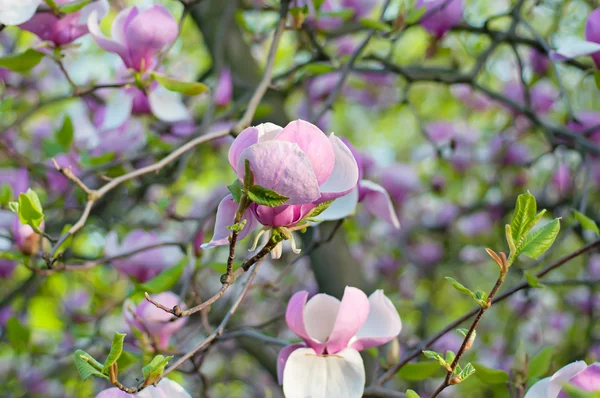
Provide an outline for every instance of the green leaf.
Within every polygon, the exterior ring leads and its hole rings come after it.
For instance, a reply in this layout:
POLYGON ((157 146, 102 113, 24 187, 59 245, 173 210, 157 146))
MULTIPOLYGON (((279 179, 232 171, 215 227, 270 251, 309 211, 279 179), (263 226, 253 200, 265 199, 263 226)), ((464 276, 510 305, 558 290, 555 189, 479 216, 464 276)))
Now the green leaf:
POLYGON ((389 32, 391 31, 391 27, 389 25, 378 20, 371 19, 367 18, 361 18, 359 21, 364 27, 384 32, 389 32))
POLYGON ((185 267, 189 260, 187 256, 182 259, 174 266, 163 271, 150 280, 138 286, 137 290, 147 292, 151 294, 158 293, 169 290, 172 287, 178 282, 185 267))
POLYGON ((16 214, 19 214, 19 203, 17 202, 9 202, 8 206, 9 210, 16 214))
POLYGON ((428 350, 423 350, 423 353, 427 358, 436 360, 441 366, 445 367, 447 364, 446 360, 442 356, 441 354, 434 351, 428 350))
POLYGON ((8 206, 12 198, 13 194, 12 188, 10 184, 5 183, 0 186, 0 206, 8 206))
POLYGON ((18 318, 13 316, 7 320, 6 327, 6 333, 8 341, 11 345, 14 348, 18 351, 23 351, 28 348, 29 340, 30 342, 31 333, 30 329, 29 329, 20 322, 18 318))
POLYGON ((600 393, 599 391, 593 392, 586 392, 579 389, 568 383, 563 383, 563 388, 567 393, 570 398, 600 398, 600 393))
POLYGON ((529 363, 528 371, 527 376, 527 380, 535 377, 540 377, 546 374, 550 368, 551 362, 554 352, 554 347, 546 347, 533 357, 529 363))
POLYGON ((58 4, 54 1, 56 0, 44 0, 44 1, 48 6, 54 10, 57 10, 58 8, 58 4))
POLYGON ((76 12, 80 10, 92 1, 90 0, 82 0, 78 1, 72 2, 65 4, 59 7, 59 12, 67 14, 76 12))
POLYGON ((55 134, 57 143, 65 149, 69 149, 72 143, 74 136, 74 129, 72 121, 69 116, 65 116, 61 127, 55 134))
POLYGON ((135 355, 127 351, 123 351, 117 362, 119 371, 123 371, 129 367, 139 359, 138 356, 135 355))
POLYGON ((460 328, 462 329, 457 329, 456 331, 464 337, 466 337, 468 333, 468 329, 460 328))
POLYGON ((242 196, 242 192, 243 186, 240 180, 236 179, 234 182, 227 186, 228 189, 232 195, 234 202, 239 203, 242 196))
POLYGON ((38 229, 42 222, 44 217, 43 210, 38 196, 32 189, 28 189, 26 193, 20 193, 18 201, 19 204, 18 209, 19 220, 24 224, 29 225, 34 229, 38 229))
POLYGON ((420 398, 420 397, 414 390, 408 389, 405 394, 406 398, 420 398))
POLYGON ((428 379, 440 372, 440 367, 438 362, 432 361, 427 362, 409 363, 403 366, 398 373, 398 377, 404 380, 409 381, 419 381, 428 379))
POLYGON ((123 350, 124 339, 126 335, 116 332, 114 334, 112 343, 110 351, 102 369, 102 373, 108 374, 110 367, 116 362, 117 362, 123 350))
POLYGON ((600 91, 600 71, 596 70, 595 72, 594 70, 594 79, 597 89, 599 89, 600 91))
POLYGON ((254 183, 254 176, 250 163, 248 159, 245 159, 244 165, 245 169, 245 171, 243 185, 246 188, 250 188, 254 183))
POLYGON ((509 377, 508 373, 502 370, 499 370, 486 367, 484 365, 477 363, 472 364, 476 370, 475 376, 484 383, 489 384, 505 384, 509 381, 509 377))
POLYGON ((575 217, 579 222, 584 229, 589 230, 594 232, 598 235, 600 235, 600 230, 595 221, 586 216, 578 211, 574 210, 574 213, 575 217))
POLYGON ((528 229, 531 222, 536 218, 537 208, 536 199, 530 192, 518 196, 516 206, 510 223, 512 238, 518 248, 521 239, 530 231, 528 229))
POLYGON ((319 75, 329 73, 336 70, 337 69, 333 66, 329 64, 325 63, 310 63, 310 64, 305 65, 304 70, 308 72, 312 75, 319 75))
POLYGON ((263 206, 274 207, 279 206, 285 203, 290 198, 280 194, 273 190, 255 184, 250 187, 248 191, 248 197, 251 201, 263 206))
POLYGON ((425 6, 421 6, 423 7, 416 8, 412 10, 407 14, 406 19, 406 23, 409 24, 413 24, 419 21, 421 18, 425 13, 427 9, 425 6))
POLYGON ((538 278, 530 272, 529 271, 525 271, 525 276, 528 283, 531 287, 536 288, 543 288, 546 286, 541 283, 540 283, 538 278))
POLYGON ((328 201, 321 203, 315 207, 315 208, 310 211, 306 218, 313 218, 318 216, 322 213, 332 204, 335 199, 333 199, 328 201))
POLYGON ((164 372, 164 370, 168 363, 174 356, 169 356, 165 357, 162 355, 156 355, 153 359, 148 365, 144 366, 142 370, 145 380, 145 385, 149 385, 154 383, 161 377, 164 372))
POLYGON ((209 90, 208 86, 202 83, 198 82, 186 82, 180 81, 164 75, 154 72, 152 75, 159 83, 161 85, 168 90, 174 92, 178 92, 186 95, 191 96, 197 95, 205 92, 209 90))
POLYGON ((548 249, 554 242, 560 230, 560 223, 559 219, 554 219, 539 229, 529 233, 517 248, 516 255, 523 254, 527 255, 528 257, 536 259, 548 249))
POLYGON ((17 54, 13 54, 2 57, 0 57, 0 66, 11 70, 15 72, 26 72, 30 70, 34 67, 41 61, 44 56, 44 54, 33 49, 29 49, 24 52, 17 54))
POLYGON ((89 354, 82 350, 77 350, 73 355, 76 368, 79 372, 80 376, 83 381, 87 380, 90 376, 94 376, 103 378, 108 380, 110 378, 101 372, 103 365, 97 361, 89 354))
POLYGON ((458 372, 458 376, 460 379, 462 381, 466 379, 476 372, 476 371, 475 367, 470 363, 466 363, 468 364, 462 369, 458 372))
POLYGON ((452 364, 456 356, 454 352, 450 350, 447 350, 445 356, 445 362, 449 364, 452 364))

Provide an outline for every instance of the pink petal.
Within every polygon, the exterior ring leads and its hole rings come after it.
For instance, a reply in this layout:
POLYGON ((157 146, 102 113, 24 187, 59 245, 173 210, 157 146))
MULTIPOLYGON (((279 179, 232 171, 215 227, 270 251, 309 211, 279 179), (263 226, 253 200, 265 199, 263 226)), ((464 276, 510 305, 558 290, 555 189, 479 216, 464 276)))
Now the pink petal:
POLYGON ((130 394, 124 392, 118 388, 114 387, 115 388, 110 388, 102 391, 94 398, 131 398, 135 396, 130 394))
POLYGON ((153 67, 155 61, 154 58, 165 46, 173 42, 177 38, 178 32, 178 24, 166 8, 160 5, 156 5, 151 8, 141 13, 130 22, 126 29, 125 36, 129 53, 131 57, 132 65, 127 65, 137 70, 146 70, 153 67))
POLYGON ((296 143, 277 141, 265 141, 248 147, 240 154, 236 168, 238 177, 243 180, 245 159, 249 160, 255 179, 254 183, 273 190, 290 198, 285 205, 310 203, 320 198, 318 183, 308 158, 296 143))
POLYGON ((321 202, 337 198, 347 194, 357 185, 359 172, 357 163, 349 148, 337 137, 332 133, 329 137, 335 153, 335 165, 328 179, 320 186, 321 196, 320 200, 321 202))
POLYGON ((557 371, 550 379, 548 386, 547 393, 549 398, 556 398, 560 392, 563 384, 567 382, 574 376, 578 373, 584 370, 587 366, 584 361, 576 361, 565 366, 557 371))
POLYGON ((112 52, 117 54, 123 59, 126 64, 129 58, 127 50, 122 44, 114 40, 109 39, 103 35, 100 29, 99 25, 98 14, 96 11, 92 11, 89 16, 88 21, 88 29, 92 37, 101 48, 109 52, 112 52))
MULTIPOLYGON (((231 231, 226 228, 233 224, 238 207, 238 203, 234 202, 232 195, 227 195, 220 203, 217 210, 214 233, 211 241, 202 245, 201 248, 205 249, 230 244, 228 239, 231 231)), ((241 220, 248 220, 242 231, 238 235, 238 240, 241 240, 254 230, 258 224, 251 210, 246 210, 241 220)))
POLYGON ((381 186, 373 182, 366 180, 361 180, 360 185, 361 194, 364 195, 362 200, 366 208, 370 213, 394 226, 396 229, 400 229, 400 224, 390 197, 387 191, 381 186))
MULTIPOLYGON (((586 392, 595 392, 600 391, 600 362, 592 364, 569 379, 569 383, 579 389, 586 392)), ((568 395, 562 390, 557 398, 568 398, 568 395)))
MULTIPOLYGON (((596 43, 600 43, 600 8, 597 8, 589 14, 588 18, 586 22, 585 31, 585 36, 586 40, 596 43)), ((600 67, 600 54, 598 52, 591 55, 597 67, 600 67)))
POLYGON ((369 312, 369 300, 365 294, 359 289, 352 287, 346 287, 344 293, 337 315, 334 326, 326 345, 327 353, 334 354, 346 348, 349 342, 352 338, 361 328, 367 319, 369 312))
POLYGON ((283 375, 285 367, 287 360, 292 353, 297 349, 302 348, 307 348, 304 344, 297 343, 299 344, 295 344, 289 345, 281 349, 278 355, 277 362, 277 371, 278 383, 281 385, 283 382, 283 375))
POLYGON ((55 28, 57 24, 59 19, 53 14, 49 12, 35 14, 31 19, 26 22, 20 25, 19 24, 19 28, 30 32, 38 36, 41 40, 46 41, 52 41, 54 36, 55 28))
POLYGON ((548 386, 550 381, 550 377, 542 379, 537 382, 533 385, 530 388, 527 392, 524 398, 548 398, 548 386))
POLYGON ((258 143, 259 137, 259 130, 255 127, 248 127, 241 132, 235 139, 231 145, 228 155, 228 159, 231 166, 237 174, 243 173, 243 169, 238 173, 236 168, 238 163, 239 158, 242 152, 247 148, 254 144, 258 143))
POLYGON ((383 290, 376 290, 369 298, 369 302, 370 308, 367 320, 355 336, 356 340, 350 344, 350 347, 360 351, 366 349, 384 344, 394 339, 400 333, 402 326, 401 320, 396 309, 390 300, 384 295, 383 290))
POLYGON ((121 10, 115 18, 112 25, 111 30, 112 39, 117 42, 121 44, 123 47, 127 47, 127 44, 125 35, 126 29, 134 18, 135 18, 139 15, 139 11, 137 7, 129 7, 121 10))
POLYGON ((214 92, 214 100, 217 105, 222 107, 226 106, 231 102, 233 93, 233 84, 231 72, 228 68, 224 68, 220 74, 218 78, 214 92))
POLYGON ((307 155, 319 185, 323 184, 329 177, 334 169, 335 159, 335 154, 331 143, 320 129, 314 125, 303 120, 291 121, 275 138, 276 141, 285 141, 295 143, 300 147, 303 152, 307 155))
POLYGON ((305 217, 315 206, 313 203, 302 205, 285 205, 274 207, 270 207, 258 205, 254 208, 255 216, 260 223, 265 226, 279 227, 284 226, 290 227, 295 225, 305 217))
POLYGON ((295 334, 301 338, 310 346, 321 347, 314 342, 307 332, 304 321, 304 308, 305 308, 309 293, 306 291, 299 291, 291 297, 288 303, 285 316, 287 325, 295 334))

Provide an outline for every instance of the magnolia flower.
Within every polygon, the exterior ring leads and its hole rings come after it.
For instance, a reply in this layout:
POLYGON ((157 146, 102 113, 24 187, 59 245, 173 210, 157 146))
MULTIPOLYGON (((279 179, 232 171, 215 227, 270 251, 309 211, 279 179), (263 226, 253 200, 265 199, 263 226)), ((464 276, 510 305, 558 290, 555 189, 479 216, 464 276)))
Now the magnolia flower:
MULTIPOLYGON (((246 159, 254 175, 254 184, 267 188, 289 198, 283 205, 274 207, 252 204, 241 217, 246 223, 237 238, 242 240, 260 224, 265 226, 254 242, 267 230, 278 228, 291 242, 293 250, 298 253, 290 229, 306 218, 317 205, 344 196, 354 189, 357 183, 359 173, 357 163, 350 149, 333 133, 328 137, 317 127, 303 120, 296 120, 288 124, 285 128, 269 123, 245 129, 233 142, 229 151, 229 162, 240 180, 244 180, 246 159)), ((229 231, 226 227, 233 224, 238 205, 233 199, 232 195, 227 195, 219 204, 213 237, 209 243, 203 244, 202 249, 228 244, 229 231)), ((281 241, 272 254, 276 259, 281 255, 281 241)))
POLYGON ((600 144, 600 112, 590 111, 582 111, 575 115, 577 121, 568 121, 567 127, 572 131, 577 133, 581 133, 594 127, 598 126, 598 129, 593 130, 589 135, 588 138, 597 144, 600 144))
POLYGON ((156 386, 157 387, 151 385, 145 388, 141 391, 135 394, 129 394, 115 387, 100 392, 95 398, 191 398, 191 395, 179 384, 167 378, 163 378, 156 386))
POLYGON ((96 11, 90 14, 87 22, 90 33, 98 45, 105 50, 119 55, 127 67, 139 71, 145 71, 154 67, 158 53, 168 45, 175 41, 178 35, 178 24, 166 8, 160 5, 155 5, 141 13, 136 6, 124 9, 118 14, 113 23, 111 31, 112 39, 105 37, 100 30, 99 23, 100 16, 96 11))
POLYGON ((547 71, 550 65, 550 60, 546 54, 535 49, 531 49, 529 53, 529 59, 531 66, 534 72, 539 75, 544 75, 547 71))
POLYGON ((6 25, 18 25, 27 21, 33 17, 36 12, 37 8, 42 2, 42 0, 0 0, 0 23, 6 25))
POLYGON ((571 171, 569 166, 560 160, 558 165, 554 171, 550 180, 552 185, 556 190, 559 196, 564 196, 570 190, 572 181, 571 171))
POLYGON ((534 384, 528 391, 524 398, 568 398, 569 396, 563 388, 563 384, 569 384, 580 390, 587 392, 595 392, 600 391, 600 364, 598 362, 588 366, 584 361, 576 361, 565 366, 549 377, 543 379, 534 384))
POLYGON ((224 68, 221 72, 218 78, 214 92, 214 100, 216 105, 221 107, 225 107, 231 102, 233 93, 233 84, 231 72, 228 68, 224 68))
POLYGON ((308 300, 308 291, 300 291, 293 295, 288 304, 286 312, 286 321, 290 329, 305 342, 286 346, 280 351, 277 364, 279 381, 287 398, 326 397, 360 398, 363 394, 365 381, 365 369, 359 351, 384 344, 394 339, 401 331, 401 320, 393 304, 384 294, 382 290, 377 290, 368 298, 361 290, 351 287, 346 287, 342 301, 325 294, 318 294, 308 300))
MULTIPOLYGON (((531 87, 529 91, 529 97, 531 108, 538 114, 544 114, 548 112, 558 97, 559 94, 555 87, 550 83, 546 81, 540 81, 531 87)), ((524 88, 521 82, 513 82, 506 85, 504 89, 504 94, 510 99, 520 105, 526 105, 526 96, 524 88)), ((510 108, 515 113, 519 113, 512 108, 510 108)))
POLYGON ((328 16, 327 13, 341 13, 348 10, 351 14, 351 19, 357 21, 362 18, 367 17, 376 5, 378 0, 325 0, 321 5, 317 11, 312 1, 308 0, 300 0, 297 6, 302 7, 307 6, 309 11, 307 22, 314 27, 321 30, 333 30, 339 28, 344 23, 345 19, 339 16, 328 16))
MULTIPOLYGON (((184 256, 180 249, 174 246, 160 246, 137 253, 131 256, 124 257, 111 260, 111 263, 122 273, 130 276, 140 282, 144 282, 152 278, 161 272, 177 264, 184 256)), ((153 245, 157 245, 163 242, 155 233, 137 229, 126 235, 121 244, 119 246, 117 233, 113 231, 106 236, 105 245, 105 257, 114 257, 153 245)))
POLYGON ((484 94, 476 91, 468 84, 456 84, 451 86, 451 92, 455 97, 461 101, 467 106, 473 109, 481 111, 485 110, 491 105, 491 100, 484 94))
MULTIPOLYGON (((35 14, 32 18, 19 26, 22 29, 33 33, 43 40, 52 42, 57 46, 68 44, 80 37, 88 33, 87 21, 91 13, 95 12, 101 20, 108 12, 110 7, 107 0, 100 0, 88 4, 78 11, 60 17, 51 12, 43 12, 35 14)), ((70 0, 54 0, 59 6, 70 3, 70 0)))
POLYGON ((416 170, 412 166, 404 164, 397 163, 387 167, 381 172, 380 181, 381 185, 384 187, 391 197, 393 201, 399 204, 403 202, 413 193, 421 189, 421 185, 419 176, 416 170))
POLYGON ((399 229, 400 225, 389 194, 382 186, 371 181, 362 178, 368 161, 365 157, 360 155, 356 149, 352 146, 348 140, 341 138, 351 151, 358 164, 359 176, 359 181, 356 187, 348 194, 334 201, 325 211, 318 215, 318 220, 336 220, 344 218, 354 213, 358 203, 364 203, 365 208, 373 215, 380 218, 399 229))
MULTIPOLYGON (((158 308, 147 300, 143 300, 133 309, 131 309, 131 302, 127 300, 124 304, 124 318, 128 325, 137 329, 142 332, 146 333, 155 340, 159 349, 167 349, 171 337, 185 325, 187 318, 181 318, 171 322, 172 315, 158 308)), ((180 297, 171 292, 165 292, 151 296, 152 299, 170 308, 179 305, 185 309, 185 306, 181 302, 180 297)))
POLYGON ((93 122, 94 126, 99 129, 102 139, 98 140, 98 145, 94 146, 92 150, 92 154, 99 155, 110 152, 113 152, 117 154, 136 153, 144 147, 146 143, 146 139, 144 127, 140 121, 128 118, 120 125, 114 126, 123 120, 123 117, 118 115, 118 112, 111 111, 108 106, 102 105, 94 112, 93 122))
POLYGON ((444 154, 450 161, 456 170, 463 172, 474 162, 474 148, 479 135, 477 131, 468 126, 446 121, 438 121, 425 124, 424 129, 429 137, 440 149, 444 149, 444 154))
POLYGON ((557 61, 562 61, 590 54, 597 67, 600 67, 600 8, 598 8, 592 11, 588 17, 585 28, 585 40, 574 38, 570 38, 564 41, 557 50, 550 52, 550 59, 557 61))
POLYGON ((437 38, 442 38, 445 34, 462 20, 464 9, 464 4, 463 0, 418 0, 414 8, 426 7, 427 9, 423 17, 421 18, 420 23, 428 32, 437 38))
MULTIPOLYGON (((15 215, 12 227, 12 231, 13 237, 19 250, 26 255, 32 255, 38 252, 40 246, 41 240, 41 236, 33 230, 31 226, 22 224, 18 217, 15 215)), ((44 224, 43 221, 39 228, 42 230, 44 229, 44 224)))

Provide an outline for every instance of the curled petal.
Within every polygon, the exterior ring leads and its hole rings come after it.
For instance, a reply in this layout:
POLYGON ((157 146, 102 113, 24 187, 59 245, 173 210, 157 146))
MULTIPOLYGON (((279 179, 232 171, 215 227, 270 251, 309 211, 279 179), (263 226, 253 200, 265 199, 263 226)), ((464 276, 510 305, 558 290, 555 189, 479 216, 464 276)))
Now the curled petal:
POLYGON ((161 86, 158 86, 149 93, 148 98, 149 104, 153 114, 161 121, 170 122, 176 122, 190 120, 191 117, 184 103, 180 94, 175 92, 170 91, 161 86))
POLYGON ((255 127, 258 129, 259 135, 258 133, 259 142, 273 140, 283 129, 282 127, 273 123, 267 122, 268 123, 263 123, 255 127))
MULTIPOLYGON (((228 239, 231 231, 226 228, 233 224, 238 207, 238 203, 234 202, 232 195, 227 195, 220 203, 217 210, 214 233, 210 242, 201 245, 201 248, 205 249, 230 244, 228 239)), ((242 230, 238 233, 238 239, 241 240, 254 230, 258 224, 252 212, 247 210, 242 217, 242 221, 246 219, 246 224, 242 230)))
MULTIPOLYGON (((237 169, 236 169, 240 155, 247 148, 259 142, 259 129, 256 127, 248 127, 241 132, 235 139, 230 147, 228 154, 228 159, 231 166, 237 174, 237 169)), ((239 171, 243 174, 243 169, 239 171)))
POLYGON ((329 137, 335 153, 335 165, 328 179, 320 186, 321 196, 320 201, 322 202, 343 196, 350 192, 357 184, 359 172, 357 163, 349 148, 337 137, 332 133, 329 137))
POLYGON ((272 259, 276 260, 281 258, 283 250, 283 242, 279 242, 271 251, 270 253, 272 259))
POLYGON ((299 291, 292 296, 288 303, 285 316, 286 322, 288 326, 295 334, 301 338, 310 346, 314 344, 306 329, 304 321, 304 310, 309 294, 307 291, 299 291))
POLYGON ((370 213, 394 226, 397 229, 401 228, 398 219, 390 197, 387 191, 382 186, 367 180, 362 180, 360 183, 360 189, 364 195, 362 200, 366 208, 370 213))
POLYGON ((355 213, 357 204, 358 204, 359 192, 358 188, 355 188, 347 194, 334 200, 327 209, 317 216, 315 218, 320 221, 339 220, 354 214, 355 213))
MULTIPOLYGON (((600 391, 600 363, 594 363, 584 369, 569 379, 569 383, 579 389, 586 392, 596 392, 600 391)), ((563 389, 559 394, 558 398, 570 398, 563 389)))
MULTIPOLYGON (((125 36, 126 27, 130 24, 133 19, 138 16, 139 12, 138 7, 131 7, 121 10, 115 18, 111 27, 111 31, 112 39, 117 42, 121 44, 123 47, 127 47, 127 44, 125 36)), ((125 62, 128 66, 131 64, 130 60, 125 62)))
POLYGON ((297 343, 299 344, 295 344, 289 345, 281 349, 278 355, 277 362, 277 371, 278 383, 281 385, 283 382, 283 374, 286 362, 291 354, 296 350, 300 348, 304 348, 307 347, 303 344, 297 343))
POLYGON ((89 15, 87 24, 89 32, 96 43, 104 50, 118 54, 124 61, 127 65, 128 53, 126 48, 123 44, 111 39, 107 38, 101 31, 99 25, 99 15, 97 11, 93 10, 89 15))
POLYGON ((547 395, 548 398, 557 398, 563 386, 563 384, 567 382, 574 376, 578 373, 584 370, 587 366, 584 361, 576 361, 565 366, 557 371, 550 379, 548 384, 547 395))
POLYGON ((108 0, 99 0, 86 5, 79 11, 78 21, 80 25, 86 25, 90 14, 95 11, 97 13, 97 17, 100 19, 104 18, 108 14, 110 7, 108 0))
POLYGON ((352 338, 361 328, 367 319, 369 312, 369 300, 363 291, 356 288, 346 286, 344 293, 335 322, 333 329, 327 341, 327 353, 334 354, 346 348, 349 342, 352 338))
POLYGON ((312 348, 298 348, 288 358, 283 374, 283 388, 286 398, 331 398, 335 397, 354 398, 359 398, 363 395, 365 380, 365 370, 361 356, 356 350, 349 348, 343 350, 334 355, 319 356, 312 348))
POLYGON ((284 205, 305 204, 317 200, 320 196, 318 183, 308 158, 297 144, 279 141, 265 141, 248 147, 241 153, 236 166, 238 177, 243 180, 245 159, 249 160, 255 179, 254 183, 273 190, 290 198, 284 205))
POLYGON ((323 184, 329 177, 333 171, 335 160, 335 154, 331 142, 317 126, 303 120, 296 120, 289 123, 277 136, 274 140, 296 143, 306 155, 307 155, 319 185, 323 184))
POLYGON ((535 383, 527 392, 524 398, 548 398, 548 386, 550 381, 550 377, 542 379, 535 383))
POLYGON ((8 26, 21 24, 32 18, 42 0, 0 0, 0 23, 8 26))
POLYGON ((396 309, 391 301, 384 295, 383 290, 376 290, 369 298, 369 302, 370 308, 368 318, 362 327, 355 336, 356 340, 349 345, 358 351, 384 344, 394 339, 400 333, 402 326, 401 320, 396 309))

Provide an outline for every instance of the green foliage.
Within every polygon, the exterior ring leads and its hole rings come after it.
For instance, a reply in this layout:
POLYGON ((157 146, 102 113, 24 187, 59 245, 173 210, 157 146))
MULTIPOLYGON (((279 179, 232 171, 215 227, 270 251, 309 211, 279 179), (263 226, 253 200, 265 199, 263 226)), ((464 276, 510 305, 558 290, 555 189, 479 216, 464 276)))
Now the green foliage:
POLYGON ((574 213, 575 217, 579 222, 584 229, 589 230, 594 232, 598 235, 600 235, 600 230, 595 221, 576 210, 574 210, 574 213))
POLYGON ((335 71, 336 69, 335 67, 329 64, 324 63, 320 63, 314 62, 316 63, 311 63, 305 66, 304 70, 312 75, 317 75, 326 74, 335 71))
POLYGON ((420 398, 420 397, 414 390, 410 390, 410 389, 406 391, 406 398, 420 398))
POLYGON ((228 189, 232 195, 234 202, 239 203, 241 199, 243 192, 242 193, 243 186, 240 180, 236 178, 231 184, 227 186, 228 189))
POLYGON ((482 307, 485 307, 487 304, 488 294, 480 290, 474 293, 463 285, 454 279, 448 276, 444 278, 449 281, 456 290, 463 294, 471 296, 476 303, 482 307))
POLYGON ((290 198, 276 192, 276 191, 255 184, 249 187, 247 194, 250 200, 260 205, 271 207, 276 207, 281 205, 285 203, 290 198))
POLYGON ((38 195, 30 187, 27 192, 19 194, 18 202, 10 202, 9 207, 12 211, 18 214, 20 222, 25 225, 30 225, 34 230, 39 231, 39 228, 44 218, 43 210, 38 195))
POLYGON ((475 376, 483 382, 487 384, 504 384, 508 382, 510 377, 509 377, 508 373, 502 370, 494 369, 486 367, 483 365, 478 363, 474 363, 473 365, 476 371, 475 376))
POLYGON ((518 196, 516 206, 510 224, 512 235, 512 239, 516 246, 519 246, 521 240, 529 231, 533 226, 532 222, 536 219, 537 208, 536 199, 530 192, 518 196))
POLYGON ((63 13, 67 14, 76 12, 80 10, 92 1, 90 0, 78 0, 80 1, 76 1, 65 4, 62 5, 58 8, 61 13, 63 13))
POLYGON ((161 378, 165 368, 170 360, 174 357, 170 356, 156 355, 148 365, 144 366, 142 370, 145 380, 145 385, 149 385, 154 383, 161 378))
POLYGON ((560 229, 560 223, 559 219, 554 219, 535 231, 530 232, 517 248, 516 255, 523 254, 527 255, 528 257, 536 259, 548 249, 554 242, 560 229))
POLYGON ((179 280, 187 263, 189 262, 189 258, 186 256, 179 261, 176 265, 163 271, 150 280, 138 286, 137 290, 147 292, 151 294, 163 292, 168 290, 176 284, 179 280))
POLYGON ((563 384, 563 388, 570 398, 600 398, 600 391, 592 392, 587 392, 579 389, 567 383, 563 384))
POLYGON ((335 199, 318 204, 315 208, 310 211, 306 218, 314 218, 318 216, 326 210, 332 204, 335 199))
POLYGON ((427 11, 427 7, 423 6, 416 8, 408 12, 406 16, 406 23, 409 24, 413 24, 419 21, 425 13, 427 11))
POLYGON ((526 270, 524 274, 529 285, 534 288, 543 288, 545 287, 539 280, 535 275, 528 271, 527 272, 526 270))
POLYGON ((0 206, 8 206, 9 203, 12 199, 13 193, 11 185, 7 183, 0 185, 0 206))
POLYGON ((368 28, 377 30, 383 32, 389 32, 391 31, 391 27, 387 24, 378 20, 366 18, 361 18, 359 21, 363 26, 368 28))
POLYGON ((529 363, 527 377, 529 379, 542 376, 546 374, 550 368, 551 362, 553 356, 555 351, 553 347, 546 347, 533 357, 529 363))
POLYGON ((10 344, 18 351, 22 351, 26 350, 30 341, 31 331, 24 325, 19 321, 17 317, 12 317, 7 320, 6 326, 6 332, 7 338, 10 344))
POLYGON ((22 53, 7 55, 0 58, 0 67, 6 68, 19 73, 27 72, 37 65, 41 61, 44 56, 44 54, 33 49, 29 49, 22 53))
POLYGON ((67 151, 70 147, 73 141, 74 135, 74 127, 71 119, 69 116, 65 116, 61 128, 55 132, 56 142, 63 148, 67 151))
POLYGON ((443 356, 439 353, 434 351, 428 350, 423 350, 423 353, 427 358, 432 359, 437 361, 441 366, 446 367, 450 365, 443 356))
POLYGON ((440 372, 440 367, 438 362, 430 361, 428 362, 408 363, 401 368, 398 373, 398 378, 409 381, 416 381, 425 380, 429 378, 433 377, 440 372))
POLYGON ((181 93, 186 95, 191 96, 197 95, 205 92, 210 89, 204 84, 199 82, 186 82, 180 81, 156 72, 155 71, 152 75, 160 85, 170 91, 175 92, 181 93))
POLYGON ((110 351, 102 369, 102 373, 108 374, 110 368, 113 364, 117 362, 121 355, 123 350, 124 339, 126 335, 116 332, 114 334, 112 343, 110 351))
POLYGON ((83 381, 87 380, 91 376, 100 377, 108 380, 108 376, 102 373, 103 365, 97 361, 89 354, 82 350, 78 350, 73 354, 75 365, 83 381))

